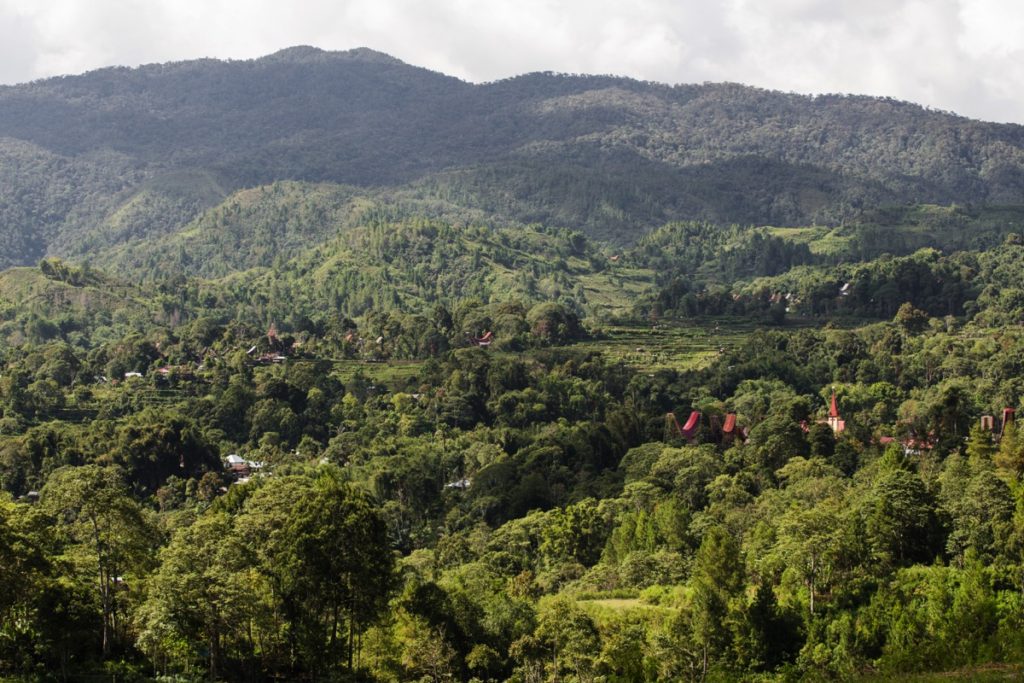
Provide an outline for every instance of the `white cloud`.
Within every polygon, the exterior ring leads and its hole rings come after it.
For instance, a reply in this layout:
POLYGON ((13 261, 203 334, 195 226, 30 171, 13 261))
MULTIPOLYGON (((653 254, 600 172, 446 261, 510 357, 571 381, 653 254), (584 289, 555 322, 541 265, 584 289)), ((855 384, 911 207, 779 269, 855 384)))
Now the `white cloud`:
POLYGON ((33 54, 36 43, 35 28, 33 23, 24 16, 11 12, 0 13, 0 73, 0 83, 20 80, 32 72, 34 59, 33 54))
POLYGON ((135 64, 202 57, 250 58, 300 43, 339 50, 363 45, 387 52, 406 61, 474 81, 492 80, 535 70, 618 74, 673 83, 726 80, 797 92, 850 92, 891 96, 990 120, 1024 121, 1024 5, 1017 0, 635 0, 625 3, 615 0, 297 0, 51 0, 0 0, 0 82, 10 83, 116 64, 135 64))

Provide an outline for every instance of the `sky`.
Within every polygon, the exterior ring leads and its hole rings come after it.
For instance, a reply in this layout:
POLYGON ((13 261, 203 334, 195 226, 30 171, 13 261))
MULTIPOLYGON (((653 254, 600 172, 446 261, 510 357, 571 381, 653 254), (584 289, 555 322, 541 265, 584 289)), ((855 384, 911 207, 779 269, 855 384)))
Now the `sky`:
POLYGON ((295 44, 334 50, 368 46, 412 63, 478 83, 535 71, 612 74, 668 83, 729 81, 798 93, 849 93, 888 96, 985 120, 1024 123, 1024 0, 181 0, 0 0, 0 83, 9 84, 104 67, 211 57, 237 59, 258 57, 295 44))

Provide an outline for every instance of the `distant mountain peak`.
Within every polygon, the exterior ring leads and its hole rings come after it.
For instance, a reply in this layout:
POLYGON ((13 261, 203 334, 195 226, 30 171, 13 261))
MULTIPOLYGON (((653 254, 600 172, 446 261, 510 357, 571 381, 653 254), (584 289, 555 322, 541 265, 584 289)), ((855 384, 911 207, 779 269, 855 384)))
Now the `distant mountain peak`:
POLYGON ((299 45, 282 49, 257 60, 264 61, 301 63, 320 62, 335 60, 347 60, 379 63, 402 64, 401 60, 384 53, 366 47, 362 47, 341 51, 328 51, 314 46, 304 45, 299 45))
POLYGON ((325 50, 309 45, 297 45, 281 49, 271 54, 264 57, 264 59, 275 60, 294 60, 299 61, 312 58, 317 58, 327 54, 325 50))

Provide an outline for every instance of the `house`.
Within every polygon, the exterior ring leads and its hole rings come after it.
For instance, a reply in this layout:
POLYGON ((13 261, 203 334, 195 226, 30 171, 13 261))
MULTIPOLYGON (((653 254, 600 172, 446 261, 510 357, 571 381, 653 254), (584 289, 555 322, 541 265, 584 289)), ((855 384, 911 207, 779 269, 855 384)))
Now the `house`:
POLYGON ((887 446, 893 443, 899 443, 902 447, 904 455, 919 455, 934 448, 934 441, 930 438, 918 438, 914 436, 910 436, 899 440, 895 437, 889 436, 881 436, 877 442, 882 446, 887 446))
POLYGON ((735 439, 738 433, 736 421, 737 419, 736 413, 727 413, 722 429, 722 443, 727 445, 732 443, 735 439))
POLYGON ((224 464, 225 470, 229 477, 233 478, 235 483, 245 483, 249 481, 252 476, 259 475, 266 467, 266 462, 248 460, 236 454, 230 454, 225 459, 224 464))
POLYGON ((248 461, 236 454, 229 454, 225 461, 225 469, 231 474, 244 477, 249 475, 250 469, 248 461))
POLYGON ((681 425, 673 412, 666 413, 666 431, 671 432, 673 427, 678 435, 687 442, 692 444, 695 440, 699 429, 701 425, 701 412, 693 410, 690 414, 685 425, 681 425))
POLYGON ((835 434, 839 434, 845 430, 845 421, 841 418, 838 407, 836 393, 832 391, 829 412, 827 423, 835 434))
POLYGON ((995 434, 997 425, 996 425, 994 416, 990 415, 985 415, 981 416, 980 425, 982 430, 993 432, 997 438, 1001 438, 1005 432, 1008 425, 1014 421, 1015 415, 1015 409, 1011 407, 1005 407, 1002 412, 1002 418, 1001 422, 998 426, 998 434, 995 434))
POLYGON ((229 454, 226 459, 226 461, 229 465, 240 464, 245 462, 245 460, 236 454, 229 454))

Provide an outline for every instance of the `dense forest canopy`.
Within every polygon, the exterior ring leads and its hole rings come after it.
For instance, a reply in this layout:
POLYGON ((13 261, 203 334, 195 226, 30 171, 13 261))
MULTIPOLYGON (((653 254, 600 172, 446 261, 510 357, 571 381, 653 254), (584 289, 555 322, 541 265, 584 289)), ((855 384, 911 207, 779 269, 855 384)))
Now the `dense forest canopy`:
MULTIPOLYGON (((241 252, 211 231, 205 280, 168 271, 134 284, 94 267, 51 259, 0 274, 3 369, 0 373, 0 554, 11 594, 0 605, 0 672, 33 678, 94 675, 262 680, 275 676, 383 680, 642 680, 902 674, 1021 662, 1022 455, 1013 413, 1022 395, 1024 248, 1013 211, 921 207, 846 227, 761 228, 697 223, 666 224, 629 250, 614 250, 575 231, 456 225, 395 210, 354 223, 328 244, 254 262, 262 210, 237 217, 241 252)), ((304 190, 286 184, 264 189, 259 201, 300 201, 281 215, 299 221, 304 190)))
POLYGON ((197 61, 104 71, 0 89, 0 265, 0 314, 0 681, 586 681, 900 679, 921 673, 999 680, 1024 673, 1024 443, 1016 411, 1024 407, 1024 194, 1020 126, 986 124, 885 99, 779 94, 724 83, 674 87, 610 77, 535 74, 474 86, 363 49, 340 54, 296 47, 256 61, 197 61))

